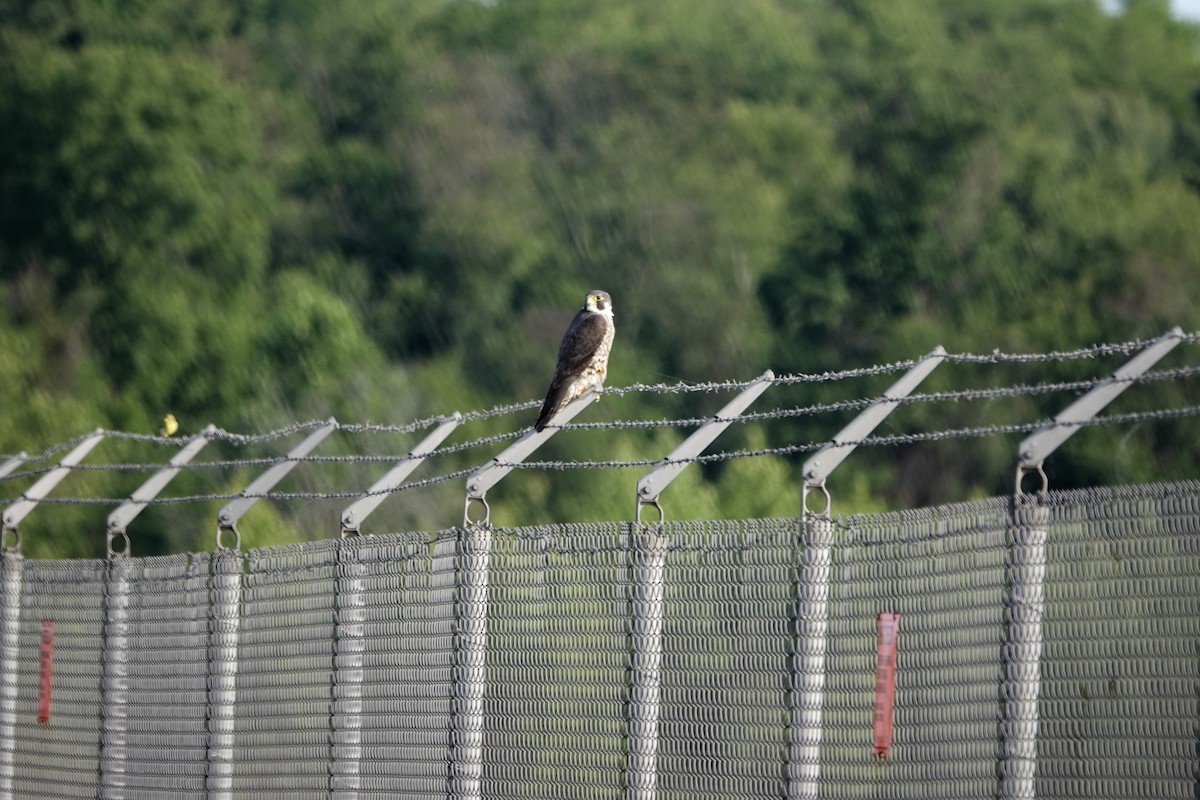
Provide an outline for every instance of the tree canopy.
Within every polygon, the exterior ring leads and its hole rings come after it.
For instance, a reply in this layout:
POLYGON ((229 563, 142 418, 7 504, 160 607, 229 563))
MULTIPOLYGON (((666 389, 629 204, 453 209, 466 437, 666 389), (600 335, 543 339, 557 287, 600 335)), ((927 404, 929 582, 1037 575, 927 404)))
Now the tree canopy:
MULTIPOLYGON (((941 343, 951 350, 1055 350, 1200 328, 1200 29, 1172 18, 1164 0, 1131 0, 1112 13, 1090 0, 923 0, 905 3, 809 0, 615 2, 383 0, 58 3, 21 0, 0 3, 0 335, 0 451, 34 450, 100 426, 151 433, 169 410, 194 432, 208 422, 249 432, 317 416, 386 423, 537 398, 545 389, 559 335, 589 287, 613 293, 619 329, 608 383, 746 380, 764 371, 811 373, 913 358, 941 343)), ((1011 441, 873 451, 846 489, 854 509, 943 500, 1007 490, 1011 441)), ((1196 475, 1200 451, 1151 426, 1137 431, 1099 431, 1063 456, 1059 484, 1196 475)), ((688 475, 687 515, 795 514, 799 481, 793 460, 762 457, 688 475)), ((509 518, 519 522, 619 517, 629 512, 635 475, 593 472, 521 474, 509 518)), ((657 458, 686 432, 611 431, 603 444, 564 437, 551 451, 574 458, 657 458)), ((841 422, 806 417, 737 433, 748 447, 827 439, 841 422)), ((623 400, 622 417, 713 413, 703 397, 652 394, 623 400)), ((196 547, 207 527, 177 509, 159 515, 150 551, 196 547)), ((916 408, 898 425, 915 431, 979 419, 977 408, 916 408)), ((27 537, 27 553, 92 554, 97 537, 82 533, 27 537)), ((394 524, 439 528, 453 523, 454 504, 415 503, 394 524)), ((99 529, 93 509, 56 510, 55 530, 99 529)), ((1059 399, 1022 401, 996 415, 1052 413, 1059 399)), ((325 535, 284 514, 278 536, 325 535)), ((782 402, 831 400, 829 387, 810 386, 782 402)), ((91 478, 98 493, 129 492, 126 479, 91 478)), ((1182 406, 1182 384, 1154 390, 1182 406)))

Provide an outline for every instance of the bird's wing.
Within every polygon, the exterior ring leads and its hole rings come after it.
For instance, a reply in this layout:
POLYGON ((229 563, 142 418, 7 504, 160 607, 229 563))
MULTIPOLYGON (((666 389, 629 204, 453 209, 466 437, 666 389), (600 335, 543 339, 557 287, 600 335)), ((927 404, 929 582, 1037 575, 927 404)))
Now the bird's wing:
POLYGON ((602 314, 583 312, 581 311, 571 323, 561 343, 553 382, 558 383, 566 376, 580 372, 588 365, 592 357, 603 341, 607 333, 608 323, 602 314))
POLYGON ((535 424, 535 430, 540 432, 564 402, 568 386, 574 377, 583 372, 607 335, 608 322, 602 314, 580 311, 569 326, 560 345, 556 367, 547 395, 535 424))

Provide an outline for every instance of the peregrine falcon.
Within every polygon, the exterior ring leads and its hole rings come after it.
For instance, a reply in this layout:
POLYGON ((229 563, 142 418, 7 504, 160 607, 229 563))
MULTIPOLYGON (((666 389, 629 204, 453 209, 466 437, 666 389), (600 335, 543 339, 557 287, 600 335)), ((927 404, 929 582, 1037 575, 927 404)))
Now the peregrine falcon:
POLYGON ((601 389, 606 375, 607 362, 615 334, 611 297, 606 291, 592 290, 587 293, 584 306, 575 316, 563 337, 558 353, 556 368, 545 400, 534 426, 537 432, 542 432, 552 417, 569 403, 589 391, 601 389))

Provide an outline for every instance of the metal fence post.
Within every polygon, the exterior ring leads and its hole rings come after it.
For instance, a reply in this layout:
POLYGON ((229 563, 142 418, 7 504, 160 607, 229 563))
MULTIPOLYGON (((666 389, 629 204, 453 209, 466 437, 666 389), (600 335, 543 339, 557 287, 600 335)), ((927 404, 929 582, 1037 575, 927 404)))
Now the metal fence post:
POLYGON ((364 595, 367 569, 361 558, 361 524, 393 492, 399 490, 405 480, 423 461, 462 421, 461 413, 455 412, 349 506, 341 514, 342 527, 337 556, 337 576, 335 602, 333 701, 331 732, 330 788, 333 800, 356 800, 361 790, 362 724, 366 643, 366 599, 364 595))
MULTIPOLYGON (((16 705, 18 697, 18 674, 20 647, 20 613, 24 563, 21 553, 20 524, 38 505, 104 437, 104 432, 99 429, 82 438, 58 465, 44 474, 14 502, 3 510, 0 534, 0 548, 3 560, 3 584, 0 589, 3 605, 0 615, 0 732, 0 800, 7 800, 13 797, 15 775, 16 723, 16 705)), ((0 475, 7 475, 27 459, 21 454, 8 460, 0 469, 0 475)))
POLYGON ((179 472, 208 442, 216 427, 210 424, 178 452, 166 466, 141 485, 128 499, 108 516, 106 540, 108 575, 105 596, 104 656, 102 698, 100 780, 100 799, 105 800, 119 800, 125 797, 127 753, 128 681, 129 595, 130 545, 127 528, 179 472))
POLYGON ((236 712, 236 685, 244 563, 237 524, 246 512, 294 469, 296 465, 337 428, 337 419, 330 418, 247 486, 240 494, 219 510, 216 537, 216 550, 212 556, 211 600, 207 736, 208 740, 206 783, 209 797, 215 800, 228 800, 232 797, 236 712), (234 534, 230 545, 224 542, 226 532, 234 534))
POLYGON ((631 610, 632 619, 630 708, 629 712, 628 793, 629 800, 654 800, 657 793, 657 763, 661 693, 662 640, 664 617, 664 572, 668 539, 662 534, 661 524, 649 526, 637 523, 631 537, 630 548, 632 557, 631 610))
POLYGON ((129 558, 123 554, 108 558, 108 578, 105 595, 104 654, 102 699, 100 782, 100 800, 121 800, 125 797, 127 748, 128 685, 129 587, 129 558))
POLYGON ((1007 800, 1032 800, 1035 796, 1035 783, 1039 718, 1040 670, 1044 608, 1044 582, 1046 571, 1046 547, 1050 518, 1049 508, 1040 504, 1036 496, 1018 495, 1014 500, 1014 523, 1008 561, 1009 597, 1005 615, 1006 631, 1001 796, 1007 800))
POLYGON ((484 721, 484 701, 486 690, 486 663, 489 565, 493 534, 490 525, 467 523, 459 532, 456 615, 458 624, 456 640, 453 721, 449 775, 451 796, 465 800, 482 800, 484 721))
POLYGON ((208 740, 206 786, 211 800, 230 800, 232 793, 236 706, 236 683, 240 626, 240 610, 244 564, 240 550, 224 548, 212 554, 211 601, 207 732, 208 740))
POLYGON ((806 800, 819 797, 820 755, 823 726, 823 716, 832 548, 835 524, 829 516, 806 514, 802 523, 797 590, 797 614, 792 686, 792 707, 789 760, 787 768, 787 797, 806 800))
MULTIPOLYGON (((18 689, 20 607, 23 576, 23 557, 20 552, 20 538, 16 530, 11 533, 6 526, 0 534, 0 628, 0 800, 12 800, 14 791, 16 735, 16 708, 18 689)), ((23 452, 7 461, 0 469, 0 476, 8 475, 24 462, 27 456, 23 452)))
POLYGON ((356 800, 361 787, 361 777, 363 689, 366 644, 365 637, 366 616, 364 590, 366 565, 362 563, 358 550, 361 545, 358 537, 345 537, 338 542, 335 624, 334 632, 335 642, 330 779, 331 797, 335 800, 356 800))
MULTIPOLYGON (((449 795, 466 800, 481 800, 483 779, 484 703, 486 692, 486 664, 489 566, 493 534, 486 494, 489 490, 558 431, 557 426, 538 432, 531 430, 488 462, 470 474, 466 482, 463 525, 458 531, 455 576, 455 599, 456 629, 453 679, 454 689, 448 772, 449 795)), ((598 398, 596 392, 589 392, 571 403, 555 417, 556 425, 563 425, 598 398)))
POLYGON ((212 556, 211 611, 210 622, 206 784, 209 797, 215 800, 229 800, 232 796, 236 714, 236 685, 244 563, 237 524, 245 513, 264 496, 337 427, 336 419, 330 418, 248 485, 239 495, 219 510, 216 537, 216 550, 212 556), (224 542, 227 531, 233 534, 231 545, 224 542))
POLYGON ((2 584, 0 588, 0 601, 4 605, 0 611, 0 799, 11 800, 14 796, 16 734, 16 708, 18 693, 19 651, 19 631, 24 559, 18 549, 5 545, 0 566, 2 573, 2 584))

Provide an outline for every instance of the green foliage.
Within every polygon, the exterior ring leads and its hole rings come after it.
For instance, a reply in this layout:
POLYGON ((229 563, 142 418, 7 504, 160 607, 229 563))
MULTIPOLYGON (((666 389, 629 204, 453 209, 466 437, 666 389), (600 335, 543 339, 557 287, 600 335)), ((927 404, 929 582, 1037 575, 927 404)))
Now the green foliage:
MULTIPOLYGON (((0 7, 0 348, 0 450, 32 450, 100 426, 151 433, 170 410, 193 432, 206 422, 253 431, 313 416, 389 423, 531 399, 544 391, 561 331, 586 288, 614 293, 618 334, 609 383, 749 379, 766 370, 810 373, 915 357, 941 343, 951 350, 1054 350, 1200 327, 1194 295, 1200 254, 1200 60, 1196 27, 1172 19, 1163 1, 1131 2, 1112 15, 1088 0, 929 0, 917 3, 631 2, 233 2, 24 2, 0 7)), ((834 478, 837 510, 868 510, 1008 491, 1013 441, 996 437, 862 452, 834 478)), ((686 471, 668 500, 671 517, 794 515, 799 503, 797 458, 757 457, 686 471)), ((502 523, 627 518, 637 470, 517 470, 495 508, 502 523)), ((1054 461, 1056 485, 1194 475, 1200 453, 1162 425, 1090 431, 1054 461)), ((1062 406, 1060 396, 990 404, 926 405, 897 412, 891 433, 1035 419, 1062 406)), ((551 461, 657 459, 684 434, 620 430, 559 437, 544 456, 551 461)), ((821 415, 729 431, 726 447, 751 450, 826 440, 845 420, 821 415)), ((711 415, 713 397, 650 394, 607 399, 591 412, 605 419, 711 415)), ((392 507, 389 526, 435 528, 456 523, 458 492, 438 487, 392 507)), ((208 526, 187 522, 197 509, 166 508, 151 513, 150 550, 207 545, 208 526)), ((780 408, 878 394, 886 380, 772 389, 780 408)), ((1026 371, 943 368, 930 381, 930 390, 1034 380, 1026 371)), ((294 507, 263 522, 272 541, 327 523, 294 507)), ((374 473, 330 468, 324 478, 360 490, 374 473)), ((1047 366, 1035 379, 1095 375, 1094 365, 1047 366)), ((1156 403, 1186 405, 1186 384, 1155 386, 1156 403)), ((88 492, 120 495, 129 481, 93 476, 88 492)), ((62 539, 50 549, 59 554, 97 552, 95 543, 62 539)), ((228 481, 181 478, 191 491, 227 492, 228 481)), ((55 509, 65 531, 100 513, 55 509)), ((481 426, 494 434, 527 423, 507 416, 481 426)))

